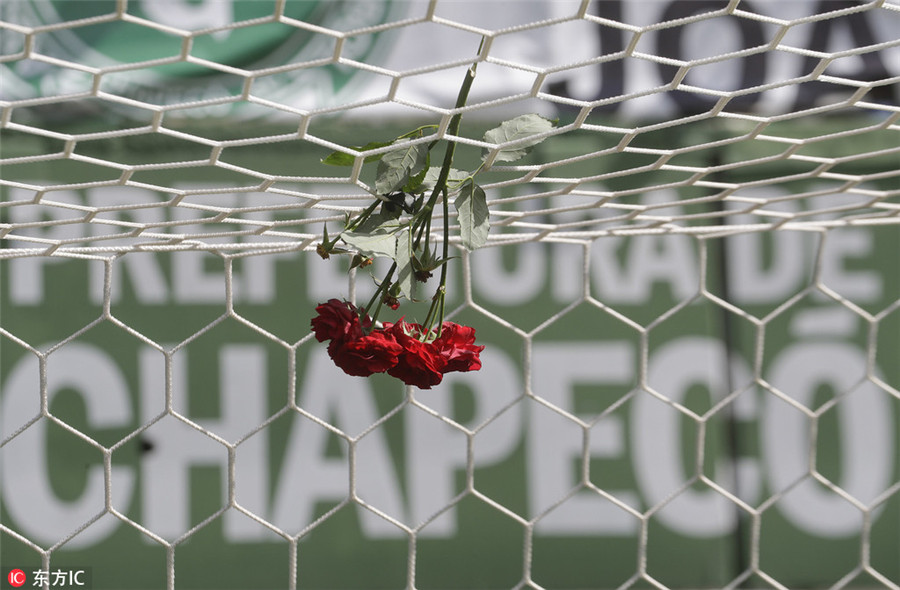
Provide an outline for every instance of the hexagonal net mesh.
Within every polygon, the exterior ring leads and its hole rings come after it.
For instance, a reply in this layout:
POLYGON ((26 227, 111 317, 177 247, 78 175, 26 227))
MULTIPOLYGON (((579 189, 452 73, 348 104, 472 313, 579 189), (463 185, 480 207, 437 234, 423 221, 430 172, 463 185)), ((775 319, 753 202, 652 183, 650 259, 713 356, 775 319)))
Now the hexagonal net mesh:
POLYGON ((898 86, 900 6, 886 1, 486 1, 6 1, 0 8, 0 191, 0 335, 3 351, 0 439, 0 566, 53 570, 71 549, 93 564, 95 587, 144 587, 114 576, 116 550, 138 559, 158 587, 206 588, 244 579, 233 563, 220 566, 227 579, 206 583, 185 564, 242 543, 287 547, 277 558, 254 556, 277 570, 266 587, 455 587, 900 587, 900 323, 900 165, 898 86), (478 175, 490 206, 490 233, 484 250, 463 250, 455 211, 450 221, 455 288, 448 296, 452 317, 475 324, 488 343, 483 371, 452 378, 431 393, 336 375, 296 310, 333 296, 369 296, 375 289, 359 270, 339 279, 309 262, 326 226, 332 236, 376 194, 373 156, 390 150, 383 142, 428 124, 424 141, 456 142, 460 165, 488 162, 478 175), (55 437, 83 447, 87 460, 67 503, 54 496, 50 478, 24 466, 55 437), (532 111, 558 121, 524 159, 509 165, 491 157, 512 145, 491 143, 483 133, 503 120, 532 111), (222 482, 197 486, 224 500, 206 512, 188 507, 188 463, 219 466, 222 482), (139 401, 92 414, 90 390, 114 399, 120 385, 139 401), (458 85, 473 62, 479 69, 467 104, 453 108, 458 85), (81 387, 87 411, 59 408, 56 393, 81 387), (188 399, 203 378, 217 384, 212 409, 188 399), (269 388, 258 409, 241 388, 269 388), (332 151, 351 157, 345 168, 322 163, 332 151), (164 553, 160 559, 138 557, 151 546, 164 553), (144 544, 116 541, 127 529, 144 544), (141 509, 126 500, 140 484, 141 509), (106 372, 103 358, 130 368, 106 372), (480 563, 474 549, 487 551, 494 563, 480 563))
POLYGON ((173 26, 178 17, 157 9, 137 17, 126 2, 95 3, 75 21, 38 24, 39 10, 26 2, 11 2, 5 9, 3 129, 6 143, 29 143, 28 154, 4 157, 4 185, 10 189, 4 256, 205 247, 226 240, 217 249, 311 248, 321 233, 318 217, 337 219, 354 204, 347 201, 375 191, 362 166, 365 155, 351 149, 369 138, 338 136, 324 122, 340 114, 359 123, 379 117, 422 119, 437 125, 433 139, 454 139, 467 147, 495 147, 464 126, 457 137, 448 137, 454 90, 472 56, 482 67, 471 104, 459 109, 467 118, 491 119, 497 112, 538 110, 563 117, 560 126, 546 133, 548 144, 575 145, 561 154, 543 154, 526 165, 489 167, 494 244, 515 240, 570 240, 625 233, 703 233, 744 230, 897 223, 898 205, 890 180, 897 177, 895 74, 886 69, 897 54, 897 38, 868 38, 871 44, 824 51, 805 48, 807 37, 844 18, 851 29, 863 15, 872 22, 896 26, 896 6, 886 2, 822 4, 828 11, 792 19, 769 16, 771 4, 709 3, 656 15, 672 19, 638 24, 626 15, 600 16, 585 3, 549 3, 544 21, 518 23, 515 14, 485 10, 490 29, 468 10, 453 10, 453 5, 413 3, 397 21, 387 6, 373 15, 346 10, 329 28, 292 17, 296 3, 275 2, 255 18, 194 30, 173 26), (290 28, 312 37, 290 62, 276 64, 250 58, 222 64, 209 59, 217 37, 249 33, 256 28, 272 36, 290 28), (444 44, 433 52, 446 60, 409 58, 410 69, 398 70, 371 49, 383 37, 402 34, 412 37, 402 49, 410 53, 433 38, 444 44), (63 132, 40 122, 41 113, 125 113, 129 121, 83 132, 63 132), (740 34, 747 47, 735 50, 733 40, 682 50, 677 57, 658 53, 665 41, 700 26, 740 34), (582 98, 566 89, 590 77, 641 68, 656 68, 660 76, 582 98), (251 123, 183 130, 185 119, 233 112, 249 117, 271 114, 285 124, 277 135, 251 123), (337 73, 372 77, 364 97, 348 102, 309 89, 313 84, 336 84, 337 73), (602 118, 603 111, 665 112, 666 95, 690 113, 638 125, 602 118), (266 147, 299 153, 291 170, 270 171, 246 163, 248 152, 266 147), (167 196, 153 202, 118 197, 73 204, 64 195, 85 188, 124 196, 129 188, 149 189, 167 196), (208 189, 187 189, 178 182, 200 167, 223 179, 218 192, 238 193, 239 198, 222 204, 208 189), (601 39, 616 39, 622 50, 583 58, 588 49, 561 47, 558 40, 594 34, 601 27, 601 39), (337 149, 356 156, 356 165, 341 175, 299 155, 337 149), (101 53, 118 34, 153 39, 152 50, 112 57, 101 53), (773 52, 799 64, 794 76, 753 75, 773 52), (66 167, 72 180, 48 185, 28 181, 35 166, 66 167), (123 139, 155 153, 150 162, 107 155, 123 139), (165 210, 159 222, 122 221, 123 211, 165 210), (519 43, 551 43, 546 52, 523 64, 519 43), (672 197, 648 204, 634 196, 673 188, 672 197), (858 115, 853 124, 832 126, 828 122, 842 115, 858 115), (736 90, 716 87, 741 72, 736 90), (54 238, 47 228, 64 225, 66 237, 54 238), (300 88, 278 83, 292 74, 300 81, 300 88), (804 180, 816 180, 815 188, 795 190, 804 180), (172 92, 152 91, 159 83, 171 83, 172 92), (93 52, 88 45, 93 34, 102 40, 93 52))

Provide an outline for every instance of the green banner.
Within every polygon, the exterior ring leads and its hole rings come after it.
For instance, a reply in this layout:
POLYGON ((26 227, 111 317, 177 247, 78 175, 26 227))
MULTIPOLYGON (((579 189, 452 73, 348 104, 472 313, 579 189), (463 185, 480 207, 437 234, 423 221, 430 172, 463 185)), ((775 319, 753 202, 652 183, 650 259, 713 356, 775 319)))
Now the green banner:
MULTIPOLYGON (((300 253, 230 257, 208 252, 133 252, 117 257, 20 257, 0 260, 0 507, 2 567, 41 570, 40 550, 53 548, 50 567, 91 567, 93 589, 165 588, 171 558, 178 589, 287 588, 295 566, 301 588, 385 588, 406 586, 411 568, 418 588, 510 588, 529 578, 546 588, 615 588, 644 575, 670 587, 719 588, 740 579, 749 588, 771 584, 753 566, 787 587, 829 587, 850 574, 850 587, 872 586, 879 575, 900 584, 900 458, 900 331, 897 227, 842 227, 823 232, 784 230, 702 238, 673 234, 604 237, 586 244, 532 243, 483 249, 452 262, 448 304, 455 321, 475 327, 484 350, 480 372, 447 374, 442 386, 408 395, 400 383, 387 376, 349 378, 333 365, 322 345, 306 337, 317 302, 351 296, 345 263, 300 253), (871 573, 852 574, 863 554, 871 573)), ((34 192, 6 186, 0 223, 33 223, 31 238, 65 239, 105 228, 102 224, 39 225, 84 206, 116 206, 103 214, 138 223, 189 219, 190 210, 157 207, 168 195, 136 187, 100 187, 48 192, 71 209, 29 205, 34 192)), ((694 187, 636 190, 618 204, 686 203, 659 211, 660 216, 715 212, 694 187)), ((324 154, 259 145, 229 161, 273 173, 315 163, 324 154)), ((8 179, 54 184, 92 180, 98 171, 50 161, 3 170, 8 179)), ((190 159, 162 139, 124 138, 108 144, 108 157, 148 162, 190 159)), ((532 157, 545 163, 603 148, 597 136, 573 134, 542 145, 532 157)), ((553 176, 589 176, 643 165, 642 155, 622 154, 567 166, 553 176)), ((611 179, 599 191, 669 186, 674 173, 653 171, 611 179)), ((229 186, 220 168, 179 169, 178 183, 195 188, 229 186)), ((746 182, 790 173, 777 163, 723 172, 720 182, 746 182)), ((770 198, 826 189, 831 181, 807 180, 757 189, 770 198)), ((857 197, 840 193, 803 201, 824 215, 857 197)), ((715 156, 727 162, 749 161, 761 155, 741 142, 715 156)), ((251 201, 254 193, 222 192, 209 197, 227 208, 251 201)), ((360 301, 373 292, 373 280, 360 271, 354 288, 360 301)), ((597 213, 548 213, 546 223, 568 223, 597 213)), ((665 146, 712 137, 666 132, 665 146)), ((394 316, 418 317, 427 308, 406 304, 394 316)), ((799 214, 797 202, 786 199, 771 210, 799 214)), ((41 147, 4 144, 4 156, 41 147)), ((864 176, 867 164, 860 159, 845 171, 864 176)), ((710 154, 693 153, 681 163, 709 161, 710 154)), ((329 190, 324 185, 297 187, 307 193, 329 190)), ((147 182, 172 171, 140 173, 147 182)), ((510 197, 519 187, 488 195, 510 197)))

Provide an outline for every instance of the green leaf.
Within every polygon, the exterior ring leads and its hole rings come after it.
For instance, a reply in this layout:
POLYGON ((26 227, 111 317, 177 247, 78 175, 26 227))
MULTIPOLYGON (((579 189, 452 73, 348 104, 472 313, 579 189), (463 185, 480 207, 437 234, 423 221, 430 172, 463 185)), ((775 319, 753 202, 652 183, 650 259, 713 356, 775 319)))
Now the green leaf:
POLYGON ((320 161, 324 164, 335 166, 352 166, 355 160, 355 156, 339 151, 334 151, 320 161))
POLYGON ((379 162, 375 184, 376 192, 383 195, 398 191, 409 181, 410 177, 420 173, 426 166, 428 149, 426 144, 411 144, 407 142, 401 142, 402 148, 386 153, 379 162))
POLYGON ((366 220, 353 230, 354 235, 367 235, 379 231, 393 232, 399 229, 400 223, 399 219, 400 213, 399 207, 395 213, 375 213, 369 216, 366 220))
POLYGON ((403 186, 402 190, 407 193, 415 194, 423 192, 421 186, 426 176, 429 169, 430 159, 430 152, 426 149, 425 163, 419 172, 413 175, 411 174, 407 183, 403 186))
MULTIPOLYGON (((321 161, 324 164, 338 166, 351 166, 355 163, 356 156, 340 151, 334 151, 321 161)), ((363 146, 351 146, 349 149, 359 152, 363 152, 391 145, 394 141, 386 141, 384 142, 370 142, 363 146)), ((364 161, 366 163, 379 160, 386 154, 380 154, 367 156, 364 161)))
POLYGON ((395 258, 397 247, 397 233, 380 228, 370 233, 344 232, 341 236, 344 241, 349 245, 354 247, 361 253, 368 256, 383 256, 391 258, 395 258))
MULTIPOLYGON (((423 192, 433 190, 440 175, 441 167, 429 167, 426 173, 419 188, 423 192)), ((451 168, 449 172, 447 180, 448 184, 455 184, 464 181, 471 176, 471 173, 451 168)))
POLYGON ((460 226, 460 235, 463 245, 467 250, 472 251, 484 245, 487 241, 490 227, 489 218, 489 211, 484 190, 470 178, 462 187, 454 202, 456 208, 458 212, 458 218, 460 226))
POLYGON ((415 300, 416 281, 415 280, 413 259, 412 236, 408 229, 405 229, 397 234, 396 251, 395 260, 398 266, 398 276, 397 280, 401 293, 411 300, 415 300))
MULTIPOLYGON (((556 125, 556 121, 550 120, 536 114, 526 114, 504 122, 500 126, 485 132, 484 141, 499 145, 528 138, 548 131, 556 125)), ((545 138, 539 137, 517 143, 515 146, 500 148, 494 161, 503 162, 509 162, 517 160, 526 155, 530 148, 541 142, 545 138)), ((493 150, 485 149, 481 158, 485 161, 493 150)))

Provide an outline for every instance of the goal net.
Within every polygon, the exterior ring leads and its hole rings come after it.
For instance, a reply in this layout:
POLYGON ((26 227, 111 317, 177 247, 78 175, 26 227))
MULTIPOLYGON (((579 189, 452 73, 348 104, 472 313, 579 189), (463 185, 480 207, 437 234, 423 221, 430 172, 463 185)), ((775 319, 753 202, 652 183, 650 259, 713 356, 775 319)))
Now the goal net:
MULTIPOLYGON (((439 0, 327 1, 261 0, 6 0, 0 7, 0 556, 4 586, 91 588, 900 588, 900 36, 900 5, 882 0, 439 0), (366 304, 391 264, 316 255, 379 195, 409 193, 419 169, 385 192, 377 163, 405 133, 414 145, 435 145, 431 166, 454 144, 453 170, 477 170, 490 232, 472 249, 472 214, 438 205, 424 233, 446 252, 446 318, 476 329, 482 365, 478 371, 450 373, 432 390, 406 386, 389 375, 345 376, 309 329, 317 305, 333 298, 366 304), (531 112, 548 124, 525 135, 485 133, 531 112), (460 84, 477 67, 466 102, 457 102, 460 84)), ((381 321, 422 321, 430 306, 403 298, 381 321)))

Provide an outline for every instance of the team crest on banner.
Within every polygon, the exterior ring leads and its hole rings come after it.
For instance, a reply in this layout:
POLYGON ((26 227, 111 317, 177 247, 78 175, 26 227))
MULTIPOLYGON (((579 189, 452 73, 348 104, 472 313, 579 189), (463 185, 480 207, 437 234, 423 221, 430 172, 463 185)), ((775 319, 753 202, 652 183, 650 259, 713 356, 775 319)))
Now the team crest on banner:
MULTIPOLYGON (((22 31, 5 31, 1 43, 3 56, 25 51, 26 30, 61 23, 80 23, 34 35, 31 51, 43 57, 0 65, 0 74, 4 81, 1 98, 14 100, 42 96, 112 95, 160 106, 195 103, 195 108, 179 109, 178 115, 192 118, 225 115, 257 116, 266 112, 244 96, 249 82, 249 94, 263 103, 287 103, 301 108, 312 109, 353 100, 361 90, 359 82, 368 77, 364 70, 327 61, 336 55, 336 43, 341 42, 340 58, 369 63, 387 44, 385 34, 378 32, 340 37, 344 33, 388 22, 401 11, 396 2, 288 1, 278 13, 276 3, 251 0, 138 0, 126 4, 128 24, 122 23, 117 1, 30 0, 4 3, 0 10, 0 20, 21 25, 22 31)), ((118 101, 96 108, 128 110, 128 106, 118 101)), ((84 102, 72 108, 91 110, 84 102)))

